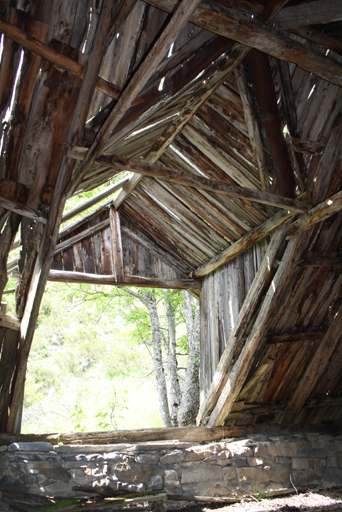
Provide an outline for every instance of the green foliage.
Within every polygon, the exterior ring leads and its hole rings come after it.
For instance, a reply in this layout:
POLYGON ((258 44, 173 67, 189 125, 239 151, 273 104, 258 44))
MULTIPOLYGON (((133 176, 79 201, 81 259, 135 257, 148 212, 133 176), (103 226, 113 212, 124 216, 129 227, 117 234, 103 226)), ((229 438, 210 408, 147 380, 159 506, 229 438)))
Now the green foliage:
POLYGON ((269 492, 261 488, 259 488, 254 484, 252 484, 252 488, 255 496, 257 499, 264 499, 271 498, 273 497, 273 493, 271 491, 269 492))

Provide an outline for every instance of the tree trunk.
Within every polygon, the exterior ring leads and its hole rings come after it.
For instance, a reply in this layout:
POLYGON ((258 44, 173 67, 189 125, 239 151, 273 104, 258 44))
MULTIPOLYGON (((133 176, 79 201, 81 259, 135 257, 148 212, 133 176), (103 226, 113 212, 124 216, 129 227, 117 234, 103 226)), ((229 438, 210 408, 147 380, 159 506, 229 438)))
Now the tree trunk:
POLYGON ((196 304, 195 317, 193 317, 192 306, 192 297, 185 289, 183 292, 185 316, 189 350, 188 362, 186 372, 181 404, 178 415, 179 426, 184 426, 195 425, 200 403, 199 398, 200 391, 199 388, 199 357, 200 353, 199 344, 200 314, 199 302, 196 304))
POLYGON ((167 391, 164 371, 163 366, 161 346, 161 331, 157 309, 155 297, 152 293, 148 292, 144 296, 143 301, 147 308, 149 313, 151 325, 153 352, 153 364, 156 377, 159 402, 159 408, 162 421, 163 427, 171 427, 171 420, 168 405, 167 391))
POLYGON ((171 302, 167 296, 164 302, 165 306, 168 326, 168 336, 169 344, 168 342, 167 364, 169 387, 169 400, 171 411, 171 419, 173 428, 178 426, 178 413, 181 400, 181 392, 178 378, 177 369, 176 346, 175 316, 171 302))

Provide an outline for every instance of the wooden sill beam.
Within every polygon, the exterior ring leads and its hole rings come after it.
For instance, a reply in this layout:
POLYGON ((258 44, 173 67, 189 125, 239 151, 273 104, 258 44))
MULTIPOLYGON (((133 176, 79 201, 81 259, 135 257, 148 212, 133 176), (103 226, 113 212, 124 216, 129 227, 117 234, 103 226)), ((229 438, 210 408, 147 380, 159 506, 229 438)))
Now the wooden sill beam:
POLYGON ((17 214, 31 219, 39 222, 45 224, 47 223, 47 216, 43 215, 43 214, 24 205, 8 199, 0 195, 0 206, 17 214))
MULTIPOLYGON (((114 155, 112 156, 101 155, 95 161, 110 166, 124 170, 129 170, 135 173, 161 180, 172 182, 179 185, 188 186, 213 192, 226 195, 230 197, 248 200, 297 212, 307 212, 311 207, 309 204, 296 200, 269 193, 231 185, 225 182, 216 181, 182 171, 174 170, 158 163, 150 164, 114 155)), ((67 156, 72 158, 83 159, 87 151, 87 148, 72 147, 68 152, 67 156)))
MULTIPOLYGON (((29 35, 14 25, 5 21, 0 18, 0 30, 4 35, 36 54, 43 58, 52 64, 67 71, 81 79, 83 79, 85 74, 85 68, 81 65, 68 57, 57 52, 48 45, 29 35)), ((96 88, 102 92, 115 99, 119 99, 122 89, 100 77, 97 78, 96 88)), ((133 103, 133 105, 140 104, 141 101, 138 97, 133 103)))
POLYGON ((196 269, 192 274, 196 277, 202 277, 214 271, 243 252, 263 238, 267 236, 279 228, 296 214, 284 210, 278 213, 260 225, 255 227, 245 235, 216 256, 208 262, 196 269))
POLYGON ((131 276, 125 275, 122 282, 117 282, 115 275, 101 275, 78 272, 63 271, 55 270, 50 270, 48 279, 51 281, 64 282, 72 282, 96 284, 102 284, 120 286, 154 287, 155 288, 184 289, 200 289, 202 285, 200 280, 191 279, 173 280, 163 280, 138 276, 131 276))
POLYGON ((338 212, 342 209, 342 190, 313 208, 296 221, 292 223, 289 227, 287 239, 289 239, 304 231, 309 229, 318 223, 323 221, 332 215, 338 212))

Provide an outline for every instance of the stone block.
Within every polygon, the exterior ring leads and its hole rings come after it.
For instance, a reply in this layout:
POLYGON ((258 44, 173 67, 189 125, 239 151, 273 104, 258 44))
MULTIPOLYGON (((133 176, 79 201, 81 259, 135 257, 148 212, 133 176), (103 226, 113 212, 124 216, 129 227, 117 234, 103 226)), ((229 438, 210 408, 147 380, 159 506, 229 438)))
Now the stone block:
POLYGON ((74 469, 70 472, 76 486, 77 485, 88 485, 90 480, 88 478, 86 474, 80 469, 74 469))
POLYGON ((159 457, 157 454, 140 454, 135 456, 135 462, 139 463, 140 464, 154 465, 158 463, 159 457))
POLYGON ((309 463, 308 459, 304 458, 293 458, 292 461, 291 466, 293 470, 299 470, 308 469, 309 467, 309 463))
POLYGON ((339 466, 338 460, 338 456, 332 456, 334 457, 330 457, 326 460, 327 466, 327 467, 338 468, 339 466))
POLYGON ((59 464, 55 464, 53 465, 49 465, 49 467, 44 467, 40 469, 40 474, 41 474, 49 478, 51 478, 57 481, 65 482, 65 483, 69 482, 72 478, 71 474, 64 468, 60 465, 59 464))
POLYGON ((232 464, 236 467, 248 467, 249 465, 249 458, 247 457, 238 457, 240 458, 235 458, 232 460, 232 464))
POLYGON ((200 452, 191 452, 186 455, 185 460, 185 461, 190 462, 194 461, 203 460, 212 454, 212 452, 208 450, 200 452))
POLYGON ((49 443, 45 442, 19 442, 17 443, 13 443, 8 446, 8 450, 9 452, 20 451, 24 451, 37 452, 35 451, 44 452, 48 452, 53 450, 53 446, 49 443))
POLYGON ((342 442, 334 440, 330 445, 332 450, 335 452, 342 452, 342 442))
POLYGON ((252 448, 251 443, 252 445, 251 440, 247 439, 246 440, 238 441, 227 444, 227 449, 229 450, 231 458, 232 457, 239 457, 243 456, 245 457, 249 457, 254 455, 254 445, 252 448))
POLYGON ((261 443, 260 443, 255 447, 254 452, 254 456, 260 458, 267 458, 269 457, 268 448, 268 444, 265 442, 261 443))
POLYGON ((276 456, 287 457, 295 457, 297 454, 297 443, 293 442, 289 442, 279 441, 281 442, 273 443, 269 443, 268 446, 268 452, 271 456, 278 457, 276 456))
POLYGON ((140 493, 145 491, 145 487, 144 484, 140 483, 141 484, 128 484, 127 486, 127 490, 130 492, 140 493))
POLYGON ((259 466, 264 464, 264 460, 261 458, 255 457, 251 457, 249 458, 248 459, 248 465, 251 466, 259 466))
POLYGON ((181 481, 182 485, 185 484, 196 482, 218 481, 222 481, 222 468, 208 463, 203 463, 198 466, 194 468, 188 468, 184 470, 182 474, 181 481))
POLYGON ((294 470, 292 473, 292 480, 295 486, 299 486, 311 484, 321 485, 322 473, 319 468, 313 469, 308 468, 310 469, 304 470, 294 470))
POLYGON ((206 483, 205 486, 202 482, 201 488, 198 490, 200 491, 202 495, 207 496, 218 497, 225 496, 229 495, 229 491, 225 483, 226 482, 221 482, 213 481, 215 482, 206 483))
POLYGON ((322 449, 306 448, 300 448, 298 451, 298 456, 301 457, 305 457, 313 459, 316 458, 316 459, 320 458, 324 459, 327 455, 326 450, 322 449))
POLYGON ((223 468, 223 480, 225 481, 229 481, 229 482, 237 479, 237 472, 235 467, 231 466, 229 467, 223 468))
POLYGON ((266 471, 261 467, 241 467, 237 469, 237 473, 239 482, 246 484, 259 483, 266 483, 270 481, 271 477, 270 472, 266 471))
POLYGON ((342 469, 336 468, 326 468, 322 473, 322 486, 325 488, 330 488, 336 486, 341 486, 342 478, 342 469))
POLYGON ((169 464, 174 464, 182 462, 184 458, 184 454, 182 451, 178 450, 175 451, 168 454, 167 454, 160 458, 160 463, 164 465, 169 464))
POLYGON ((154 475, 147 481, 146 486, 146 490, 151 491, 163 490, 163 479, 161 475, 154 475))
POLYGON ((165 470, 164 473, 164 478, 165 486, 171 485, 174 486, 179 486, 180 484, 177 472, 174 470, 165 470))
POLYGON ((270 476, 270 481, 277 483, 280 483, 286 486, 290 481, 290 465, 272 464, 269 472, 270 476))
POLYGON ((0 448, 0 453, 8 451, 8 446, 6 445, 1 445, 0 448))

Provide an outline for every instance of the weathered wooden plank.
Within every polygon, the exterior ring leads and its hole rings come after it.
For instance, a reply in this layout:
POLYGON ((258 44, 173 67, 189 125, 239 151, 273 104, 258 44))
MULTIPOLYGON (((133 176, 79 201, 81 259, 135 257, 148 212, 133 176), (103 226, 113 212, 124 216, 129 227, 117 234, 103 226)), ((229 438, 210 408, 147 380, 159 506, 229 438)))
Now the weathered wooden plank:
POLYGON ((93 162, 101 152, 108 136, 113 131, 147 82, 168 50, 170 45, 174 40, 176 36, 184 26, 199 2, 199 0, 186 1, 186 6, 184 1, 178 6, 170 21, 155 44, 146 57, 121 95, 117 103, 109 114, 106 120, 100 129, 86 157, 74 176, 70 190, 71 194, 77 187, 90 168, 93 162))
POLYGON ((117 282, 115 275, 101 275, 79 272, 75 272, 54 270, 50 270, 48 279, 51 281, 64 282, 72 282, 98 284, 103 284, 119 286, 127 286, 150 287, 160 288, 181 289, 200 289, 202 285, 200 280, 196 279, 166 280, 161 280, 154 278, 147 278, 139 276, 125 276, 123 282, 117 282))
POLYGON ((195 270, 193 275, 197 277, 202 277, 212 272, 244 251, 266 236, 270 234, 279 228, 291 218, 295 214, 284 211, 277 213, 277 214, 259 226, 255 227, 240 239, 215 257, 211 260, 195 270))
POLYGON ((313 43, 320 45, 337 53, 342 56, 342 41, 328 34, 313 27, 309 26, 304 27, 299 27, 294 29, 290 29, 290 32, 303 38, 313 43))
POLYGON ((306 230, 311 228, 316 224, 323 221, 338 212, 342 209, 342 190, 331 197, 327 199, 323 202, 313 208, 305 214, 299 219, 292 223, 289 227, 287 239, 289 239, 306 230))
POLYGON ((0 206, 13 212, 19 215, 24 216, 33 220, 46 224, 47 220, 47 215, 42 213, 22 204, 10 200, 0 195, 0 206))
POLYGON ((232 331, 213 378, 211 382, 210 388, 200 408, 199 414, 197 418, 197 424, 206 425, 210 414, 226 381, 225 376, 232 363, 233 356, 240 342, 246 328, 250 322, 260 301, 265 283, 274 272, 273 264, 280 247, 284 240, 286 232, 286 228, 284 227, 272 235, 271 241, 266 251, 264 258, 260 267, 254 278, 253 283, 240 310, 236 323, 232 331))
POLYGON ((217 425, 221 425, 231 410, 234 402, 240 392, 248 374, 251 362, 260 343, 268 327, 270 320, 278 306, 278 302, 286 289, 298 264, 301 254, 306 242, 305 234, 297 238, 290 241, 286 249, 280 264, 272 282, 271 283, 256 319, 251 331, 243 347, 233 363, 230 362, 230 369, 224 375, 225 382, 214 408, 207 423, 210 426, 217 425))
POLYGON ((335 268, 342 266, 342 257, 338 256, 338 253, 320 252, 308 252, 304 254, 304 255, 300 263, 302 267, 303 266, 311 266, 315 267, 326 266, 335 268))
POLYGON ((316 155, 320 154, 324 151, 325 145, 324 143, 319 142, 315 142, 305 139, 299 139, 295 137, 292 137, 292 143, 295 150, 295 151, 311 155, 316 155))
MULTIPOLYGON (((207 30, 223 36, 282 60, 295 63, 301 68, 337 85, 342 85, 341 65, 333 60, 326 57, 321 53, 298 42, 283 34, 268 28, 256 18, 247 18, 243 13, 225 6, 224 11, 216 3, 214 7, 201 4, 194 12, 190 18, 191 22, 207 30)), ((174 8, 177 0, 148 0, 147 3, 171 13, 174 8)), ((332 0, 337 4, 339 0, 332 0)))
POLYGON ((277 15, 275 19, 276 25, 279 30, 285 30, 298 27, 310 25, 330 23, 336 21, 342 21, 342 12, 339 0, 324 0, 324 2, 317 0, 302 4, 286 7, 277 15))
POLYGON ((118 211, 112 206, 110 209, 110 225, 112 241, 112 249, 113 265, 114 273, 117 282, 123 282, 124 278, 123 261, 123 254, 121 236, 120 219, 120 215, 118 211))
POLYGON ((342 320, 342 306, 340 306, 339 310, 335 313, 334 318, 329 327, 319 346, 300 379, 300 383, 290 400, 282 416, 280 421, 294 421, 310 395, 316 383, 320 378, 326 367, 330 358, 339 342, 341 336, 342 320))
POLYGON ((267 334, 266 339, 267 343, 271 344, 286 343, 300 342, 315 341, 320 341, 324 335, 324 330, 321 328, 316 328, 301 332, 303 331, 294 332, 292 331, 279 334, 275 334, 269 333, 267 334))
MULTIPOLYGON (((69 72, 83 80, 85 76, 85 68, 74 60, 56 51, 48 45, 37 39, 31 36, 29 36, 22 30, 12 24, 0 19, 0 31, 8 37, 21 45, 25 48, 33 52, 56 66, 69 72)), ((116 99, 120 96, 122 89, 111 83, 101 77, 98 76, 96 86, 99 90, 116 99)), ((137 99, 135 104, 141 103, 141 100, 137 99)))
POLYGON ((90 227, 68 239, 56 245, 55 250, 55 254, 59 253, 66 250, 68 248, 84 239, 89 237, 93 234, 106 228, 110 223, 109 218, 90 227))

